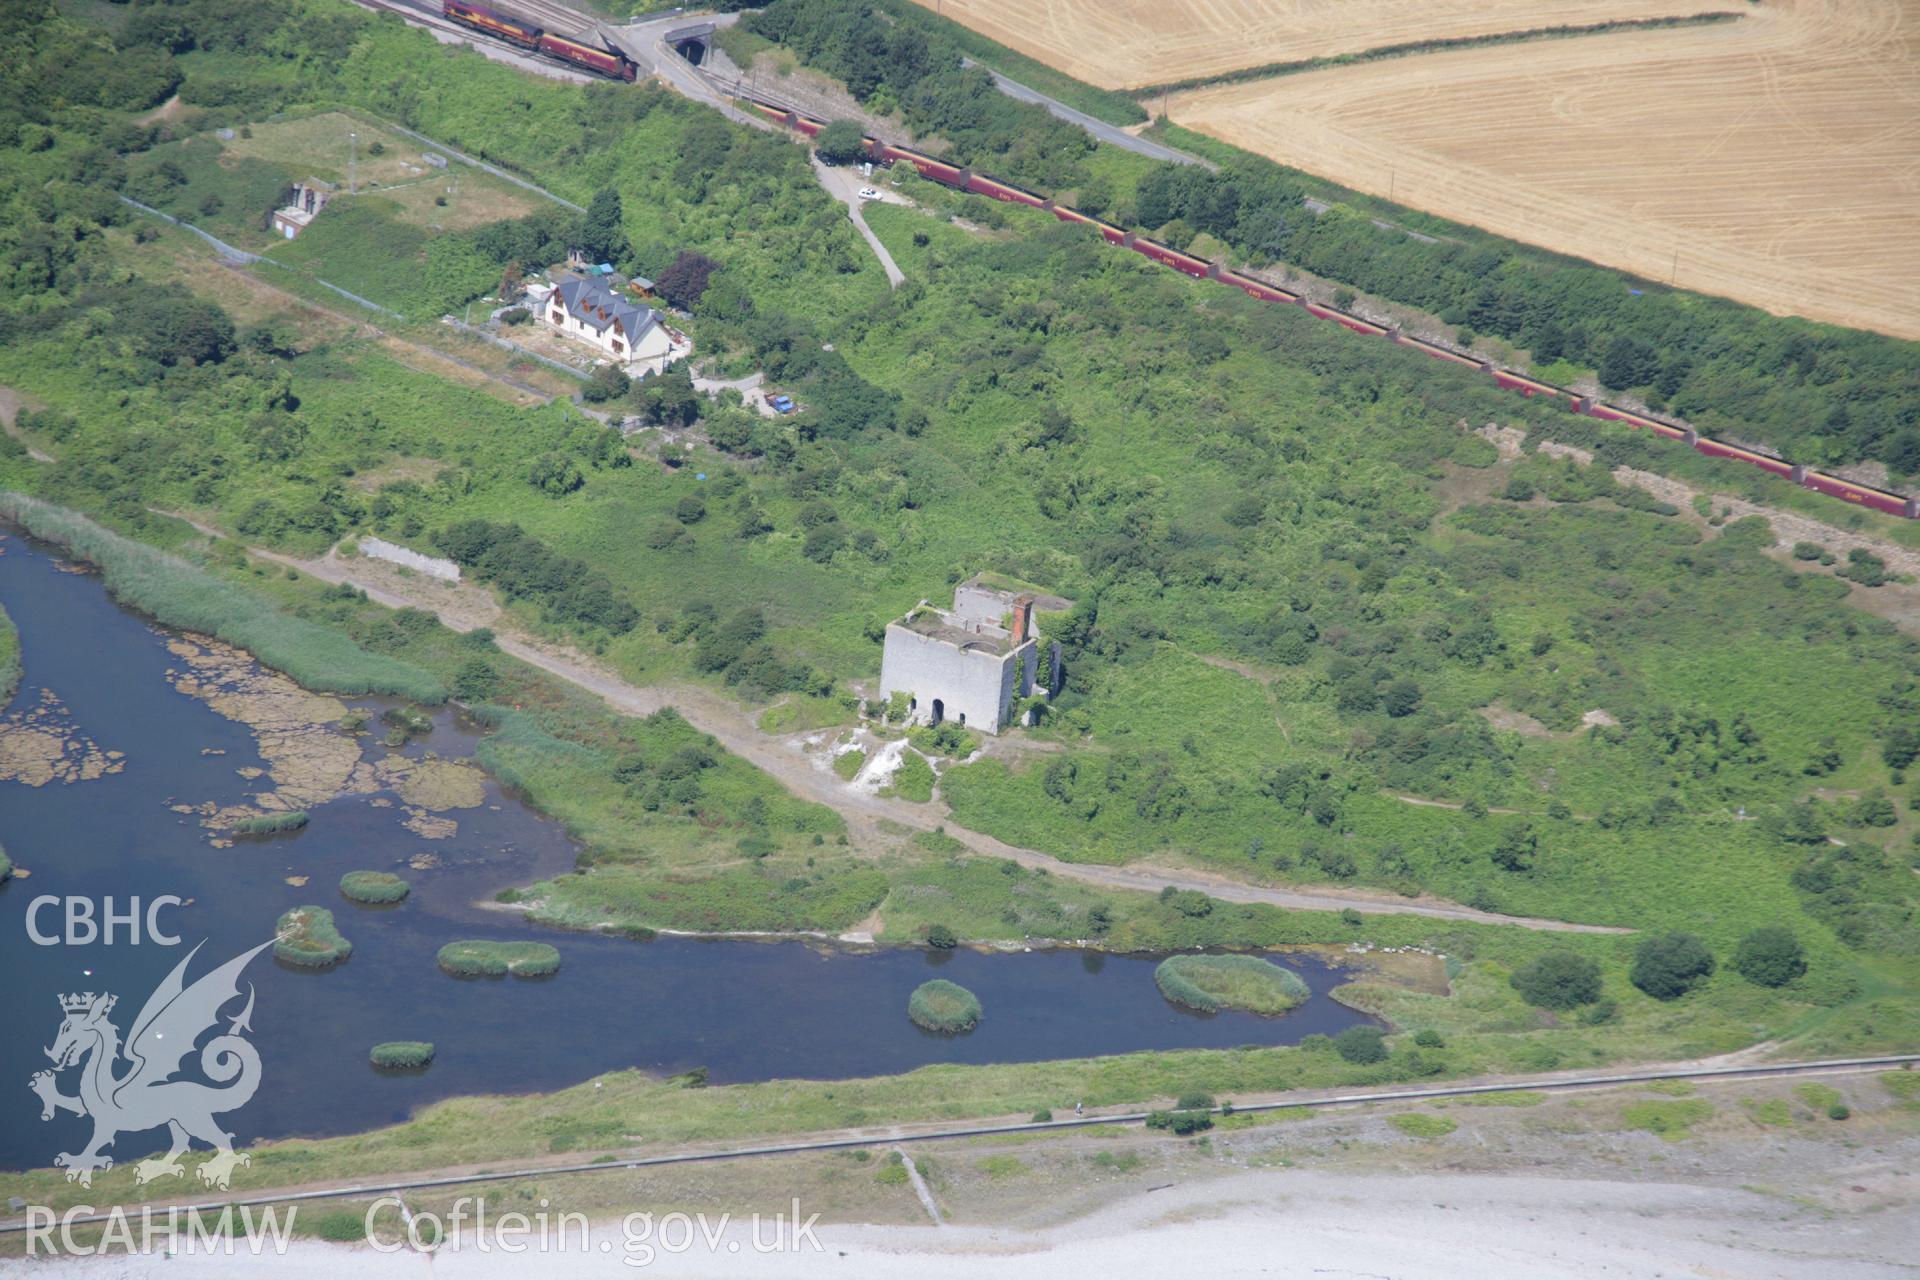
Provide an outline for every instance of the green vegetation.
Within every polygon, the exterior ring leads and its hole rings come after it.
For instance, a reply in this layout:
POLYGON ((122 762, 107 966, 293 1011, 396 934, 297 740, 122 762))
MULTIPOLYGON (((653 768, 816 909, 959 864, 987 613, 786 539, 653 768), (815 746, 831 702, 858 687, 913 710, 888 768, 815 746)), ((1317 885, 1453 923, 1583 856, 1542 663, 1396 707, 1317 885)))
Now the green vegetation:
MULTIPOLYGON (((1812 501, 1781 482, 1494 392, 1480 378, 1148 266, 1041 216, 901 181, 927 207, 868 211, 910 280, 892 291, 793 145, 742 131, 652 88, 543 83, 322 0, 263 8, 231 45, 199 1, 167 8, 199 36, 175 58, 187 114, 148 126, 37 94, 15 146, 0 129, 1 264, 0 381, 29 399, 20 428, 53 465, 0 438, 0 481, 201 561, 148 595, 156 612, 209 593, 186 623, 214 631, 263 611, 261 656, 316 686, 490 703, 481 760, 581 838, 577 871, 515 894, 535 919, 589 930, 848 930, 877 912, 883 941, 1060 939, 1160 951, 1362 941, 1445 953, 1453 997, 1356 982, 1352 999, 1385 1020, 1442 1034, 1361 1064, 1320 1043, 1266 1063, 1194 1058, 1223 1090, 1721 1053, 1775 1035, 1817 1054, 1914 1039, 1911 787, 1920 657, 1900 630, 1845 603, 1871 566, 1832 541, 1853 579, 1785 572, 1757 520, 1699 527, 1611 477, 1624 464, 1788 508, 1812 501), (402 364, 388 348, 271 301, 113 198, 169 145, 193 193, 245 207, 258 174, 193 158, 213 127, 335 102, 395 118, 529 176, 595 213, 578 223, 691 306, 685 322, 722 377, 763 369, 807 407, 777 422, 664 377, 614 404, 695 443, 665 446, 648 430, 621 441, 562 404, 536 408, 402 364), (433 550, 454 530, 517 630, 579 646, 632 682, 697 681, 845 724, 849 682, 872 679, 882 623, 976 570, 999 570, 1076 602, 1040 626, 1065 646, 1066 686, 1010 750, 938 774, 943 819, 1073 860, 1184 867, 1268 885, 1346 883, 1638 930, 1638 935, 1555 935, 1370 911, 1356 917, 1109 890, 971 855, 951 837, 882 836, 872 848, 673 716, 630 720, 414 610, 391 610, 248 557, 245 544, 303 557, 365 532, 433 550), (1791 929, 1808 969, 1779 988, 1722 979, 1691 984, 1682 1019, 1628 978, 1640 940, 1685 928, 1732 968, 1742 939, 1766 925, 1791 929), (1550 949, 1590 961, 1611 997, 1547 1021, 1508 981, 1550 949), (1516 462, 1454 426, 1492 420, 1528 433, 1516 462), (1595 448, 1592 467, 1539 455, 1549 440, 1595 448), (185 512, 234 536, 213 538, 147 508, 185 512)), ((1187 197, 1128 157, 1039 130, 1016 148, 1031 172, 1130 204, 1187 197)), ((1838 338, 1810 365, 1785 359, 1799 322, 1767 320, 1771 392, 1806 424, 1853 383, 1898 386, 1838 338)), ((324 266, 420 284, 450 236, 401 237, 389 217, 341 219, 324 266)), ((1097 1076, 1125 1093, 1166 1064, 966 1076, 993 1112, 1055 1104, 1097 1076)), ((471 238, 488 269, 435 271, 434 289, 487 291, 510 266, 542 267, 553 238, 519 212, 471 238)), ((1286 231, 1367 259, 1429 254, 1340 211, 1286 231)), ((1502 290, 1541 260, 1467 234, 1448 272, 1502 290)), ((1700 307, 1744 333, 1740 310, 1650 293, 1628 318, 1700 307)), ((863 1106, 912 1110, 919 1083, 862 1090, 863 1106)), ((1878 538, 1915 536, 1865 512, 1826 513, 1878 538)), ((1744 358, 1716 319, 1712 362, 1744 358)), ((254 277, 299 292, 305 276, 257 268, 254 277)), ((1602 275, 1587 280, 1603 314, 1617 282, 1602 275)), ((815 1120, 843 1112, 807 1092, 815 1120)))
POLYGON ((1885 1088, 1896 1097, 1906 1101, 1920 1100, 1920 1072, 1908 1070, 1884 1072, 1878 1078, 1885 1088))
POLYGON ((1165 1130, 1176 1136, 1185 1136, 1211 1129, 1215 1123, 1209 1110, 1201 1109, 1194 1110, 1178 1109, 1152 1111, 1146 1116, 1145 1124, 1148 1128, 1165 1130))
POLYGON ((908 749, 902 751, 899 764, 892 776, 888 786, 882 789, 881 795, 894 796, 920 803, 926 803, 932 800, 936 777, 930 762, 916 751, 908 749))
POLYGON ((1689 934, 1676 932, 1646 939, 1636 949, 1630 976, 1634 985, 1658 1000, 1674 1000, 1686 994, 1712 975, 1715 968, 1714 958, 1699 938, 1689 934))
POLYGON ((272 812, 240 819, 234 822, 232 829, 235 834, 249 836, 282 834, 302 830, 309 824, 310 816, 306 810, 272 812))
POLYGON ((1748 933, 1740 942, 1733 960, 1733 968, 1750 981, 1765 987, 1781 987, 1803 976, 1808 971, 1804 949, 1790 930, 1779 926, 1766 926, 1748 933))
POLYGON ((1601 972, 1599 966, 1589 958, 1565 950, 1554 950, 1542 954, 1515 971, 1510 980, 1512 985, 1529 1003, 1542 1008, 1564 1010, 1597 1002, 1601 996, 1601 972))
POLYGON ((1842 1095, 1830 1086, 1810 1081, 1796 1084, 1793 1089, 1795 1096, 1809 1108, 1817 1113, 1827 1113, 1842 1102, 1842 1095))
POLYGON ((992 1181, 1000 1181, 1021 1176, 1030 1171, 1029 1166, 1016 1156, 1001 1154, 981 1158, 975 1163, 975 1167, 992 1181))
POLYGON ((363 1244, 367 1239, 364 1210, 332 1209, 316 1214, 300 1214, 295 1219, 297 1232, 329 1242, 343 1244, 363 1244))
POLYGON ((1358 1025, 1345 1029, 1332 1038, 1333 1047, 1343 1060, 1358 1065, 1369 1065, 1385 1061, 1389 1056, 1382 1029, 1374 1026, 1358 1025))
POLYGON ((1622 1111, 1622 1120, 1629 1128, 1646 1131, 1673 1142, 1684 1140, 1690 1134, 1690 1128, 1710 1118, 1714 1111, 1712 1104, 1698 1098, 1668 1101, 1641 1101, 1628 1104, 1622 1111))
POLYGON ((1308 176, 1182 130, 1161 128, 1168 141, 1223 163, 1220 171, 1097 154, 1088 136, 1068 137, 1045 112, 1005 100, 981 76, 970 81, 940 43, 906 44, 910 31, 878 21, 866 0, 774 0, 747 25, 845 82, 856 98, 883 113, 899 105, 910 128, 949 140, 959 162, 1053 193, 1075 196, 1087 211, 1146 229, 1183 250, 1203 235, 1232 247, 1234 260, 1301 268, 1527 348, 1537 365, 1564 361, 1597 371, 1604 385, 1685 416, 1704 431, 1759 438, 1799 460, 1821 464, 1878 459, 1904 475, 1920 472, 1920 382, 1912 342, 1767 314, 1757 309, 1674 290, 1335 189, 1308 176), (1308 192, 1336 203, 1318 215, 1301 206, 1308 192))
POLYGON ((851 781, 865 764, 867 756, 863 750, 855 749, 837 753, 833 759, 833 769, 837 776, 846 781, 851 781))
POLYGON ((1170 957, 1155 968, 1155 980, 1163 996, 1171 1002, 1205 1012, 1236 1009, 1272 1016, 1285 1013, 1310 998, 1310 989, 1298 975, 1269 960, 1249 955, 1187 955, 1170 957))
POLYGON ((1093 147, 1092 139, 1078 127, 1056 119, 1041 106, 1019 102, 999 92, 984 69, 965 67, 957 24, 936 24, 911 2, 889 5, 887 17, 862 0, 776 0, 742 20, 749 32, 793 50, 804 61, 846 81, 852 95, 870 110, 882 115, 898 111, 917 134, 941 133, 969 163, 1018 182, 1071 185, 1065 175, 1082 172, 1080 161, 1093 147))
POLYGON ((465 940, 447 944, 438 951, 437 962, 442 971, 457 977, 500 977, 508 975, 525 978, 547 977, 559 971, 561 960, 559 951, 550 944, 522 941, 465 940))
POLYGON ((445 690, 426 673, 390 658, 360 648, 334 630, 283 614, 253 594, 181 560, 103 528, 85 517, 17 492, 0 490, 0 516, 17 522, 37 536, 59 544, 102 569, 108 590, 122 603, 142 611, 163 624, 212 636, 247 650, 265 664, 283 672, 309 689, 347 694, 386 693, 434 704, 445 699, 445 690))
POLYGON ((11 700, 19 685, 22 671, 20 643, 17 629, 3 607, 0 607, 0 707, 4 707, 11 700))
POLYGON ((0 846, 0 883, 3 883, 12 877, 13 871, 13 865, 4 848, 0 846))
POLYGON ((1399 1113, 1388 1119, 1394 1128, 1411 1137, 1427 1140, 1439 1139, 1457 1130, 1457 1122, 1448 1117, 1425 1113, 1399 1113))
POLYGON ((370 1061, 375 1067, 391 1069, 417 1069, 430 1065, 435 1055, 435 1045, 426 1042, 401 1041, 376 1044, 370 1051, 370 1061))
POLYGON ((287 964, 304 968, 326 968, 344 960, 353 952, 352 944, 337 931, 331 911, 321 907, 308 905, 292 909, 282 915, 277 922, 274 956, 287 964))
POLYGON ((350 900, 365 905, 382 905, 398 903, 407 897, 410 891, 409 881, 392 873, 364 870, 345 873, 341 878, 339 887, 342 894, 350 900))
POLYGON ((908 1004, 908 1014, 912 1021, 926 1030, 948 1034, 955 1034, 970 1031, 979 1023, 983 1014, 980 1002, 969 990, 944 979, 933 979, 917 987, 911 995, 908 1004))

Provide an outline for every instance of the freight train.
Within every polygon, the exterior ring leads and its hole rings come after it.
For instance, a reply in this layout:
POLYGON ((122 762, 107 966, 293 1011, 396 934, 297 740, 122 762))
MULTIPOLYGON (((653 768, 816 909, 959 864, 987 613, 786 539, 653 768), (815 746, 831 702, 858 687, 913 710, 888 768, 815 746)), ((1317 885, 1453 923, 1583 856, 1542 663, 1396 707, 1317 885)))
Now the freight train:
POLYGON ((637 65, 623 54, 598 48, 545 30, 531 21, 467 0, 442 0, 442 17, 533 52, 539 53, 610 78, 631 82, 637 79, 637 65))
MULTIPOLYGON (((1109 243, 1126 248, 1194 278, 1210 280, 1235 288, 1258 300, 1295 304, 1318 318, 1332 321, 1358 334, 1379 337, 1416 350, 1433 359, 1485 372, 1502 388, 1558 401, 1572 412, 1649 431, 1682 442, 1705 456, 1737 460, 1759 467, 1806 489, 1909 520, 1920 518, 1920 499, 1849 481, 1749 449, 1708 438, 1689 428, 1583 395, 1364 318, 1155 241, 1147 236, 1068 207, 1034 192, 908 148, 865 137, 865 150, 876 163, 910 163, 921 176, 959 190, 1041 210, 1063 221, 1090 227, 1109 243)), ((748 95, 739 95, 741 101, 762 115, 809 138, 817 138, 827 122, 748 95)))

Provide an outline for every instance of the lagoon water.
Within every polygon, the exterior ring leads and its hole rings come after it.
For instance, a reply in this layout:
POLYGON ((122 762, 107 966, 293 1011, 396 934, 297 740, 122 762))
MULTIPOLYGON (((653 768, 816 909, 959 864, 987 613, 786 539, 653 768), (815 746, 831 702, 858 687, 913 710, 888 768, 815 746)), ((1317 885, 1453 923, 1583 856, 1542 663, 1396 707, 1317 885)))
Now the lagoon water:
MULTIPOLYGON (((1158 958, 1060 949, 1004 954, 896 949, 862 953, 791 943, 680 939, 641 942, 540 928, 483 905, 499 890, 569 870, 576 850, 564 832, 489 781, 486 806, 456 811, 458 835, 430 841, 402 827, 403 811, 358 794, 321 806, 300 834, 213 847, 196 815, 174 812, 172 804, 237 804, 272 784, 237 772, 264 766, 251 731, 169 685, 166 633, 113 603, 98 580, 17 531, 0 527, 0 598, 21 633, 25 675, 10 712, 56 694, 79 733, 126 758, 120 773, 35 787, 0 779, 0 844, 29 875, 0 885, 0 958, 8 1016, 0 1040, 0 1168, 47 1167, 57 1152, 81 1150, 91 1124, 66 1112, 45 1123, 27 1081, 48 1063, 65 993, 112 991, 121 997, 113 1019, 124 1033, 147 996, 193 944, 205 941, 188 979, 269 938, 280 913, 308 902, 330 907, 355 951, 345 964, 323 973, 286 969, 264 952, 244 974, 257 992, 251 1033, 264 1065, 254 1100, 221 1120, 242 1141, 355 1132, 403 1120, 417 1106, 452 1095, 556 1090, 621 1067, 669 1074, 704 1065, 715 1083, 890 1074, 929 1064, 1031 1061, 1174 1048, 1287 1043, 1368 1020, 1326 997, 1343 975, 1312 955, 1285 956, 1315 994, 1286 1018, 1190 1014, 1164 1002, 1151 979, 1158 958), (161 918, 183 945, 35 945, 27 933, 28 903, 38 896, 191 900, 161 918), (563 953, 563 970, 551 980, 454 980, 436 969, 435 952, 448 941, 476 937, 550 940, 563 953), (987 1015, 974 1033, 949 1038, 920 1031, 904 1014, 909 992, 932 975, 951 978, 978 993, 987 1015), (397 869, 413 883, 413 894, 397 908, 361 909, 338 896, 338 877, 352 869, 397 869), (439 1057, 421 1074, 378 1074, 366 1061, 370 1045, 400 1038, 435 1042, 439 1057), (417 854, 436 854, 441 865, 417 872, 404 865, 417 854)), ((408 754, 468 755, 475 735, 445 713, 408 754)), ((164 1130, 124 1135, 109 1151, 120 1164, 164 1146, 164 1130)), ((59 928, 57 909, 41 912, 42 932, 59 928)))

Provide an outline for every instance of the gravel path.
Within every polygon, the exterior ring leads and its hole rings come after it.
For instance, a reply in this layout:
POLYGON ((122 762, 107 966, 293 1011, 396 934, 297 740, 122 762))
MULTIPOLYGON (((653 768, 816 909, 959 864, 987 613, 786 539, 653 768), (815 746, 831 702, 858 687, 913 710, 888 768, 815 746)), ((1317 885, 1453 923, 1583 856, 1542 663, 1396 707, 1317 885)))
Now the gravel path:
POLYGON ((1286 909, 1327 911, 1349 908, 1384 914, 1404 914, 1561 932, 1626 933, 1624 928, 1498 914, 1423 895, 1415 898, 1361 889, 1289 888, 1249 884, 1196 868, 1169 869, 1141 863, 1119 866, 1070 862, 953 824, 943 805, 924 804, 863 793, 843 784, 831 772, 815 768, 792 740, 762 734, 746 709, 712 691, 693 685, 634 686, 608 672, 592 659, 568 647, 532 639, 503 626, 498 616, 486 622, 419 580, 378 574, 366 561, 335 558, 305 559, 251 547, 254 556, 298 569, 324 581, 351 584, 384 606, 424 608, 456 632, 490 624, 500 650, 596 694, 622 714, 644 716, 670 706, 725 747, 776 778, 796 796, 832 807, 846 818, 855 835, 877 843, 881 820, 922 831, 939 827, 977 854, 1011 860, 1025 867, 1112 889, 1157 893, 1167 886, 1197 890, 1224 901, 1265 904, 1286 909))

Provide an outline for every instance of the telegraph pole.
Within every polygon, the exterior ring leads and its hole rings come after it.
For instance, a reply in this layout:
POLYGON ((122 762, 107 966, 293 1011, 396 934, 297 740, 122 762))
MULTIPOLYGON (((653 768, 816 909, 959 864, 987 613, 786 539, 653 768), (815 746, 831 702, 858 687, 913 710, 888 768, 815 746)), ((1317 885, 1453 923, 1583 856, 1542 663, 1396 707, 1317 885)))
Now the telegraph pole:
POLYGON ((357 167, 357 132, 350 132, 349 194, 354 194, 357 189, 356 175, 357 167))

